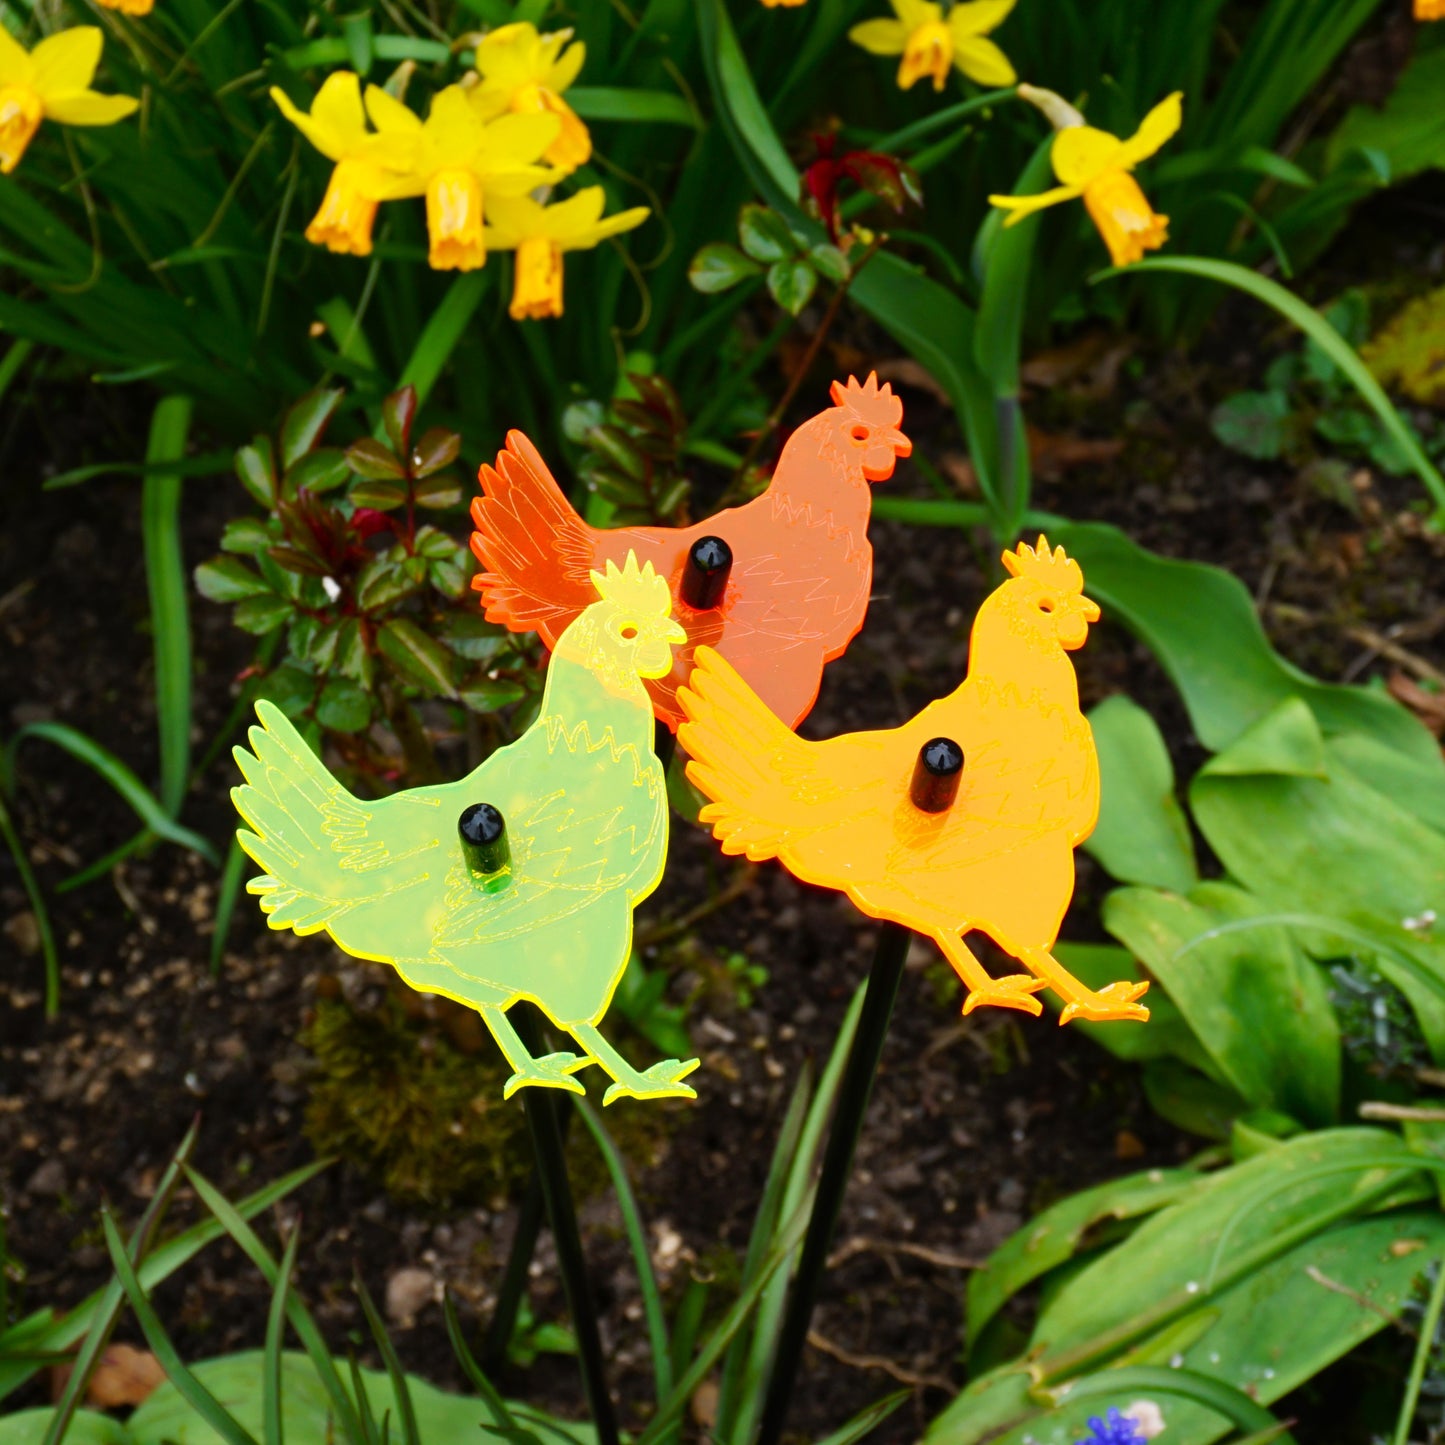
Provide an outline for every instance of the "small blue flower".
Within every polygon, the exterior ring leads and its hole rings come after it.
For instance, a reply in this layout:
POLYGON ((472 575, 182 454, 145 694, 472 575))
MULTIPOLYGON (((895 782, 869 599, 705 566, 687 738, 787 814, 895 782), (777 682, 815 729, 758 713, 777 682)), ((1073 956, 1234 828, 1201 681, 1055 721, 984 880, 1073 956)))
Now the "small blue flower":
POLYGON ((1148 1445, 1135 1420, 1112 1407, 1108 1410, 1106 1420, 1095 1416, 1089 1419, 1088 1424, 1091 1434, 1086 1440, 1077 1441, 1074 1445, 1148 1445))

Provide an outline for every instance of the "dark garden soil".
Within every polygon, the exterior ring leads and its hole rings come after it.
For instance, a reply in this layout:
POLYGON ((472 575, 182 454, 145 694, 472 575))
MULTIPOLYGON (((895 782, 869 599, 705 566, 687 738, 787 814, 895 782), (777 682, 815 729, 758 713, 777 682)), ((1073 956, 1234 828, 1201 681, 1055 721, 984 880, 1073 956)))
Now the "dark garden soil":
MULTIPOLYGON (((198 1167, 234 1198, 315 1157, 303 1126, 316 1065, 298 1037, 325 996, 365 994, 326 941, 271 935, 243 898, 218 973, 208 970, 217 874, 200 860, 166 845, 63 897, 55 885, 132 834, 134 817, 93 775, 39 740, 19 754, 18 824, 50 899, 65 971, 61 1016, 45 1024, 34 923, 9 856, 0 859, 0 1192, 13 1297, 22 1309, 71 1306, 108 1277, 98 1208, 133 1224, 175 1145, 199 1114, 198 1167)), ((910 957, 791 1423, 815 1439, 902 1382, 913 1396, 877 1439, 911 1440, 960 1385, 961 1298, 967 1271, 1032 1213, 1061 1194, 1127 1171, 1174 1163, 1200 1147, 1151 1115, 1134 1073, 1070 1030, 986 1010, 961 1020, 958 989, 933 950, 917 943, 910 957)), ((1322 677, 1383 678, 1403 695, 1445 666, 1445 547, 1421 529, 1416 484, 1359 470, 1350 507, 1315 490, 1297 467, 1245 462, 1212 440, 1207 414, 1227 393, 1254 383, 1285 338, 1247 307, 1226 306, 1196 360, 1111 341, 1038 358, 1030 414, 1044 431, 1038 506, 1115 523, 1156 551, 1226 565, 1254 592, 1276 647, 1322 677), (1085 445, 1120 439, 1116 457, 1085 445)), ((657 943, 654 960, 677 971, 673 995, 696 993, 689 1029, 702 1058, 696 1106, 622 1105, 610 1112, 629 1148, 664 1290, 675 1303, 689 1277, 717 1277, 725 1299, 791 1087, 806 1057, 821 1061, 869 960, 875 929, 836 896, 801 885, 773 864, 744 875, 699 829, 677 823, 667 881, 639 913, 639 930, 655 936, 709 899, 723 903, 657 943), (747 1001, 723 961, 738 952, 769 976, 747 1001)), ((6 477, 0 538, 0 733, 44 717, 73 724, 152 777, 154 712, 137 484, 122 478, 44 494, 44 471, 140 449, 81 389, 50 388, 0 429, 6 477)), ((298 1191, 275 1214, 304 1228, 300 1284, 336 1348, 371 1352, 350 1280, 355 1270, 387 1310, 404 1365, 445 1385, 460 1387, 436 1299, 447 1285, 469 1322, 486 1322, 516 1212, 497 1179, 449 1205, 392 1200, 366 1172, 343 1161, 298 1191)), ((830 672, 808 728, 819 734, 896 723, 963 675, 971 614, 996 579, 971 538, 874 523, 877 589, 864 633, 830 672)), ((158 1292, 160 1310, 188 1358, 261 1345, 268 1291, 234 1247, 214 1245, 158 1292)), ((584 1207, 584 1232, 625 1422, 650 1393, 644 1324, 615 1205, 598 1186, 584 1207)), ((1125 689, 1159 717, 1185 775, 1202 759, 1173 690, 1139 644, 1105 622, 1076 657, 1085 705, 1125 689)), ((218 607, 195 601, 196 749, 206 749, 226 720, 249 646, 218 607)), ((187 563, 208 556, 240 490, 222 476, 186 484, 187 563)), ((908 428, 920 453, 953 476, 962 453, 952 424, 926 387, 904 384, 908 428)), ((573 1361, 546 1355, 505 1379, 509 1392, 570 1414, 582 1409, 573 1361)), ((185 821, 215 840, 226 836, 232 766, 223 753, 191 795, 185 821)), ((1098 937, 1097 902, 1108 883, 1085 856, 1065 937, 1098 937)), ((565 1317, 546 1237, 532 1283, 537 1318, 565 1317)), ((1372 237, 1393 225, 1379 212, 1332 259, 1345 279, 1357 279, 1372 237)), ((1440 280, 1441 252, 1402 251, 1392 238, 1393 264, 1440 280)), ((930 495, 917 467, 904 463, 889 488, 897 495, 930 495)), ((447 1032, 446 1018, 412 1023, 427 1048, 447 1032)), ((196 1202, 182 1191, 171 1222, 197 1218, 196 1202)), ((578 1156, 579 1179, 601 1182, 599 1168, 578 1156)), ((706 1391, 695 1402, 699 1437, 710 1407, 706 1391)))

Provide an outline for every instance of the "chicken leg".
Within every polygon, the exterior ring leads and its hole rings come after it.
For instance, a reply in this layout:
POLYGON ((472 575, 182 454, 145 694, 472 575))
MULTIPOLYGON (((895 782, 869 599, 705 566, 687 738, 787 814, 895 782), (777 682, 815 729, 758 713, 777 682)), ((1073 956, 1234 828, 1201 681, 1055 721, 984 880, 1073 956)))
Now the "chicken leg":
MULTIPOLYGON (((1135 1002, 1149 988, 1149 982, 1116 981, 1097 991, 1088 988, 1055 959, 1046 947, 1024 947, 1011 952, 1064 1000, 1065 1005, 1060 1018, 1061 1026, 1076 1017, 1091 1021, 1132 1020, 1146 1021, 1149 1016, 1149 1008, 1135 1002)), ((1000 938, 999 943, 1009 946, 1000 938)))
POLYGON ((529 1085, 557 1088, 579 1094, 585 1093, 584 1086, 571 1075, 589 1065, 593 1059, 568 1052, 555 1053, 536 1059, 530 1054, 500 1006, 484 1003, 478 1010, 506 1059, 515 1071, 504 1086, 504 1098, 511 1098, 518 1089, 529 1085))
POLYGON ((621 1098, 696 1097, 695 1090, 681 1081, 699 1066, 700 1060, 664 1060, 643 1071, 636 1070, 608 1042, 595 1025, 584 1023, 562 1025, 589 1054, 588 1063, 595 1062, 615 1080, 603 1097, 604 1107, 621 1098))
POLYGON ((933 931, 931 935, 945 954, 948 961, 969 991, 963 1006, 963 1015, 982 1005, 1017 1009, 1036 1016, 1042 1012, 1042 1005, 1031 995, 1045 986, 1045 980, 1021 973, 996 980, 989 975, 957 933, 941 928, 933 931))

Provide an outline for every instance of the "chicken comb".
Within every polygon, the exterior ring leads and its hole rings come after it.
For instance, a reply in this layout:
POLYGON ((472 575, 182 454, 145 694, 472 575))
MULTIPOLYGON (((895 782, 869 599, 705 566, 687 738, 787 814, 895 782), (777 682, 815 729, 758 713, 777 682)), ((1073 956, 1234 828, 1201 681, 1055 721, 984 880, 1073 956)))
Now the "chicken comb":
POLYGON ((650 562, 638 565, 636 553, 629 550, 624 566, 619 568, 613 560, 607 559, 604 572, 591 571, 590 576, 599 595, 604 599, 625 606, 633 606, 660 616, 669 614, 672 606, 671 593, 666 579, 658 575, 650 562))
POLYGON ((1001 560, 1007 571, 1015 577, 1028 577, 1069 592, 1082 593, 1084 582, 1082 571, 1077 561, 1068 558, 1062 544, 1051 551, 1045 535, 1040 534, 1035 548, 1020 542, 1014 551, 1004 551, 1001 560))
POLYGON ((830 396, 838 407, 847 407, 872 424, 884 428, 897 428, 901 423, 903 411, 901 399, 892 392, 890 384, 885 383, 880 387, 875 372, 870 372, 865 382, 860 385, 854 376, 850 375, 846 385, 835 381, 830 386, 830 396))

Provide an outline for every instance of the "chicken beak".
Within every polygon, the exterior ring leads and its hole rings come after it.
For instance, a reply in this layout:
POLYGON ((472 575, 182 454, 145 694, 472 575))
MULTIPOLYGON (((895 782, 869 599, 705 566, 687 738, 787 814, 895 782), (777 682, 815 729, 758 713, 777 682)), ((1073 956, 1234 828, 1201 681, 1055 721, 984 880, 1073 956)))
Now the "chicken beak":
POLYGON ((1101 614, 1098 604, 1088 597, 1081 595, 1079 600, 1081 610, 1086 621, 1092 623, 1098 621, 1101 614))

